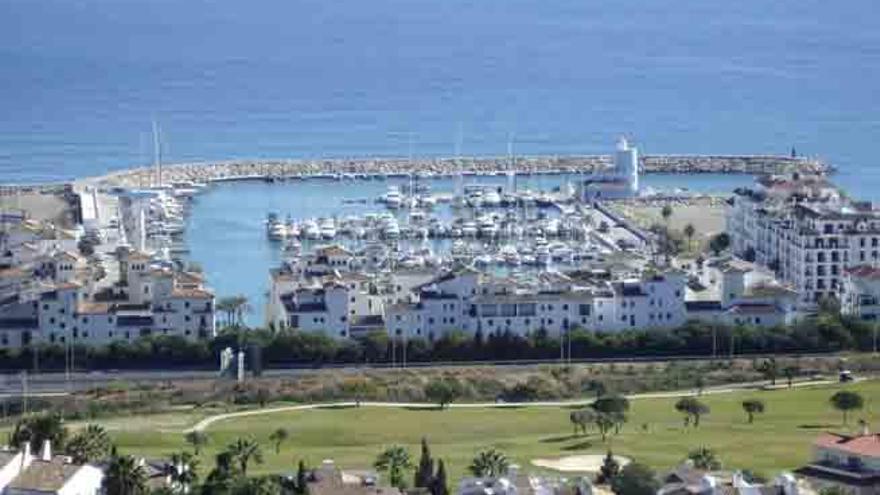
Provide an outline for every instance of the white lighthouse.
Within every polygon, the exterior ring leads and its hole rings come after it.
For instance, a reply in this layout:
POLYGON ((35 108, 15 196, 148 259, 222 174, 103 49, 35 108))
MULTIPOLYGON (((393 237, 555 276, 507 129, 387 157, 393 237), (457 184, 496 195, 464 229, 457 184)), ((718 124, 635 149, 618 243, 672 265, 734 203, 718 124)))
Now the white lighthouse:
POLYGON ((639 187, 639 174, 638 153, 637 149, 629 144, 625 137, 621 137, 617 143, 616 151, 614 159, 615 173, 621 179, 625 180, 628 184, 630 194, 634 195, 638 195, 639 187))
POLYGON ((617 143, 615 152, 613 156, 613 168, 607 172, 598 172, 589 176, 584 180, 580 182, 577 194, 583 201, 589 203, 602 200, 623 199, 638 196, 639 192, 639 169, 637 148, 631 146, 625 138, 621 137, 617 143))

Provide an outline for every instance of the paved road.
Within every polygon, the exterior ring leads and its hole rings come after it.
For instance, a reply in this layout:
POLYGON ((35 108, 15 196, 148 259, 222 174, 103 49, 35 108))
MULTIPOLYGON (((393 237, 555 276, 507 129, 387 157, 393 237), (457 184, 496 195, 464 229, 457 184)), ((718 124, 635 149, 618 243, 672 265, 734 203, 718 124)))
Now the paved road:
MULTIPOLYGON (((231 419, 277 413, 337 407, 353 407, 359 405, 352 401, 308 404, 251 410, 219 414, 205 418, 182 432, 203 431, 215 423, 231 419)), ((484 408, 527 407, 561 407, 585 405, 592 403, 594 399, 563 401, 520 402, 513 403, 507 402, 489 402, 449 404, 449 408, 463 409, 484 408)), ((705 388, 700 395, 724 394, 767 386, 770 382, 764 381, 705 388)), ((631 400, 684 397, 698 395, 694 389, 626 395, 631 400)), ((436 408, 437 404, 429 403, 397 402, 361 402, 359 407, 406 408, 418 408, 431 409, 436 408)), ((812 380, 793 383, 793 387, 802 387, 832 384, 837 382, 829 380, 812 380)), ((776 387, 782 388, 783 384, 776 387)))

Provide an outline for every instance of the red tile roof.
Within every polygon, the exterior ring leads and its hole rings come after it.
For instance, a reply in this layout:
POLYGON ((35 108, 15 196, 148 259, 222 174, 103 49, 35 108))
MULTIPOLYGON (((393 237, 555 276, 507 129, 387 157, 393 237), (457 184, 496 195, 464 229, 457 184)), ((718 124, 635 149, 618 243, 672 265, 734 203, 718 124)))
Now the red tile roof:
POLYGON ((865 456, 876 457, 880 458, 880 433, 875 433, 866 435, 852 436, 842 435, 828 432, 821 435, 814 442, 814 446, 819 447, 826 448, 858 455, 865 456))

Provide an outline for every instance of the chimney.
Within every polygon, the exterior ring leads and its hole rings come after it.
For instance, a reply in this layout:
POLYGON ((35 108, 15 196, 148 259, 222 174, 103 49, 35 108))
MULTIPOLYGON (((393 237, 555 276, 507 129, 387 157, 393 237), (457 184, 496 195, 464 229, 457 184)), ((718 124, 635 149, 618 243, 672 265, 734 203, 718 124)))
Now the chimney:
POLYGON ((860 420, 861 431, 861 435, 864 436, 869 436, 871 433, 869 423, 865 420, 860 420))
POLYGON ((40 453, 40 459, 43 461, 51 461, 52 459, 51 441, 49 439, 45 439, 42 446, 40 453))

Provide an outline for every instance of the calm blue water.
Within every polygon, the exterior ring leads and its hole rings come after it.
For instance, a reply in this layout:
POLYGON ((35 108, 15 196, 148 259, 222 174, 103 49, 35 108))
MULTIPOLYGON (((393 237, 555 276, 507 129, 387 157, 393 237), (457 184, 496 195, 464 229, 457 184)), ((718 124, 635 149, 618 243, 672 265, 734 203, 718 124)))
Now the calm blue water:
POLYGON ((860 194, 879 198, 872 146, 880 129, 876 91, 880 77, 880 12, 874 1, 764 0, 648 2, 644 1, 404 0, 267 0, 257 3, 228 0, 2 0, 0 8, 0 177, 5 182, 69 178, 150 161, 150 120, 155 117, 164 129, 163 147, 168 161, 249 157, 406 155, 411 135, 415 154, 451 154, 460 125, 464 136, 464 154, 504 154, 508 135, 515 133, 518 153, 604 153, 618 133, 632 133, 645 152, 742 153, 787 153, 793 144, 801 153, 821 155, 844 168, 840 180, 860 194))
MULTIPOLYGON (((297 157, 389 155, 451 155, 460 129, 463 154, 504 154, 511 134, 518 154, 607 152, 617 134, 631 134, 645 153, 787 153, 793 145, 800 153, 820 156, 841 167, 838 181, 858 197, 880 199, 880 175, 873 146, 880 131, 880 29, 880 12, 874 1, 764 0, 715 1, 451 0, 268 0, 257 2, 190 0, 4 0, 0 2, 0 182, 47 181, 101 173, 151 161, 150 122, 155 118, 163 129, 162 150, 168 162, 253 157, 297 157)), ((203 263, 220 293, 255 292, 253 280, 265 281, 271 257, 258 226, 270 206, 307 207, 309 196, 255 184, 232 191, 224 187, 199 199, 191 235, 195 258, 203 263)), ((656 179, 699 189, 703 178, 656 179)), ((348 193, 333 184, 333 194, 348 193)), ((327 187, 312 192, 323 198, 327 187)))

